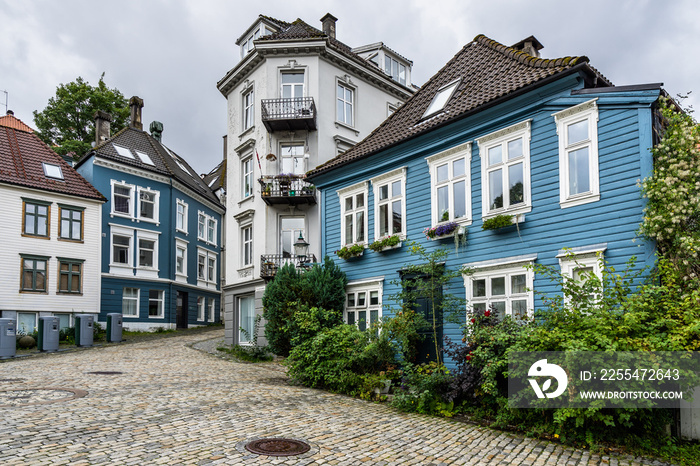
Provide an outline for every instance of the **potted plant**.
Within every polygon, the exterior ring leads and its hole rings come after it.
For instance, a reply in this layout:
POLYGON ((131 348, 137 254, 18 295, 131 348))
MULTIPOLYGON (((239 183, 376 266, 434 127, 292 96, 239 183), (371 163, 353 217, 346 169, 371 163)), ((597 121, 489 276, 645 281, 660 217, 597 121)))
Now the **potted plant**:
POLYGON ((482 225, 482 230, 495 230, 511 226, 520 223, 524 222, 524 215, 506 215, 502 214, 491 218, 484 221, 482 225))
POLYGON ((454 236, 455 234, 459 235, 461 232, 459 225, 455 222, 448 222, 431 227, 425 228, 423 232, 427 239, 431 240, 454 236))
POLYGON ((362 256, 364 251, 364 245, 360 244, 357 244, 349 246, 345 246, 335 252, 338 257, 345 260, 355 257, 362 256))
POLYGON ((380 252, 391 249, 399 248, 402 244, 401 239, 399 235, 391 235, 377 240, 370 244, 369 248, 376 252, 380 252))

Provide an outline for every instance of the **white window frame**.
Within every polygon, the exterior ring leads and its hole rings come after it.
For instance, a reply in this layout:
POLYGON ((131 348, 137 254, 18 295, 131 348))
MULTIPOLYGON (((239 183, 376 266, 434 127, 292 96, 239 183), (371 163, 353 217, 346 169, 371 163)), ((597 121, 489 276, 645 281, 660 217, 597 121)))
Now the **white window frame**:
POLYGON ((217 270, 218 254, 205 248, 199 247, 197 249, 197 266, 196 270, 197 280, 197 286, 213 289, 217 289, 218 278, 217 275, 217 270), (209 269, 210 260, 214 260, 214 270, 213 277, 210 276, 209 269), (204 257, 203 275, 200 275, 200 259, 204 257))
POLYGON ((443 111, 444 107, 447 105, 461 81, 461 77, 441 87, 435 94, 430 104, 421 118, 423 119, 431 116, 443 111))
POLYGON ((302 175, 306 173, 305 142, 297 142, 291 141, 289 142, 280 143, 280 152, 279 169, 280 173, 302 175), (297 148, 301 147, 301 154, 285 154, 285 148, 295 147, 297 148), (289 159, 292 166, 291 171, 285 171, 284 166, 285 159, 289 159))
POLYGON ((198 218, 197 239, 206 242, 207 228, 207 214, 201 211, 198 211, 198 218))
POLYGON ((110 201, 111 207, 110 218, 115 216, 133 219, 135 218, 135 196, 137 191, 136 186, 125 182, 126 181, 118 181, 114 179, 110 181, 111 196, 110 201), (129 199, 128 203, 129 207, 129 213, 117 212, 115 209, 115 195, 114 190, 115 186, 119 187, 128 188, 130 191, 129 199))
POLYGON ((255 125, 255 100, 254 87, 251 85, 242 92, 242 111, 241 113, 242 117, 241 121, 242 125, 242 131, 244 132, 254 127, 255 125))
POLYGON ((254 195, 254 165, 252 155, 251 153, 249 156, 242 159, 241 162, 241 173, 242 177, 241 182, 241 187, 242 199, 246 199, 254 195), (246 183, 248 183, 248 186, 246 190, 246 183))
POLYGON ((399 168, 371 179, 374 197, 374 241, 398 234, 402 240, 406 238, 406 203, 407 199, 406 192, 406 167, 399 168), (387 204, 390 207, 389 214, 394 201, 401 200, 402 226, 400 233, 393 233, 393 222, 391 218, 388 219, 389 222, 387 234, 381 235, 380 230, 379 211, 381 205, 387 204), (388 199, 379 201, 379 192, 381 187, 388 184, 389 195, 388 199), (401 196, 392 196, 391 185, 397 181, 401 183, 401 196))
POLYGON ((346 287, 346 296, 343 317, 345 323, 354 325, 360 328, 360 313, 365 312, 366 323, 364 328, 369 328, 370 325, 376 321, 371 321, 371 311, 377 311, 377 318, 376 322, 381 322, 382 318, 383 282, 385 277, 377 277, 359 281, 353 281, 348 283, 346 287), (377 303, 371 304, 371 297, 373 293, 377 294, 377 303), (361 296, 364 296, 364 302, 361 302, 361 296), (351 313, 353 316, 352 320, 350 317, 351 313))
POLYGON ((336 78, 336 122, 346 126, 355 127, 355 112, 356 92, 356 88, 336 78), (342 119, 339 113, 338 105, 341 104, 343 109, 342 119), (343 97, 338 96, 338 91, 342 88, 343 92, 343 97), (347 92, 350 92, 350 101, 346 100, 347 92), (349 108, 349 117, 350 121, 347 121, 348 117, 348 106, 349 108))
POLYGON ((252 223, 240 226, 241 238, 241 268, 245 268, 250 267, 254 265, 253 256, 253 227, 252 223), (249 231, 249 235, 246 239, 246 231, 249 231), (246 261, 246 256, 248 257, 248 261, 246 261))
POLYGON ((197 299, 197 306, 198 310, 197 321, 202 322, 206 321, 205 320, 206 298, 200 295, 197 299))
POLYGON ((598 138, 598 127, 599 115, 596 98, 553 114, 556 125, 559 143, 559 159, 560 203, 561 209, 598 201, 600 197, 598 138), (569 153, 588 147, 589 191, 570 195, 570 179, 569 153), (588 124, 588 138, 569 145, 567 128, 571 125, 585 120, 588 124))
POLYGON ((514 215, 526 213, 532 210, 530 162, 531 118, 477 139, 481 161, 482 218, 486 219, 503 214, 510 214, 514 215), (523 202, 511 206, 509 192, 509 167, 523 163, 523 202), (490 209, 490 193, 489 174, 501 169, 501 181, 503 201, 503 207, 490 209), (522 139, 522 156, 508 161, 508 147, 509 143, 518 139, 522 139), (502 161, 489 166, 489 150, 501 146, 502 161))
POLYGON ((176 238, 175 259, 175 273, 177 281, 182 281, 186 282, 188 274, 187 263, 187 255, 188 242, 179 238, 176 238), (181 271, 178 270, 178 251, 184 251, 183 260, 183 270, 181 271))
POLYGON ((426 161, 429 167, 431 178, 431 218, 433 226, 443 223, 451 222, 455 222, 466 227, 472 223, 471 194, 471 155, 472 149, 470 141, 442 152, 426 158, 426 161), (454 184, 465 181, 465 216, 455 219, 454 216, 454 207, 455 203, 454 184), (447 186, 448 192, 448 199, 449 206, 448 211, 450 217, 446 220, 442 220, 442 214, 439 210, 438 195, 439 189, 447 186), (464 175, 454 176, 454 162, 463 158, 465 165, 465 171, 464 175), (448 166, 448 176, 447 180, 438 182, 438 167, 448 166))
POLYGON ((254 342, 244 339, 244 333, 240 329, 243 327, 241 310, 242 312, 242 302, 245 300, 250 300, 252 307, 252 312, 253 324, 250 330, 249 334, 252 340, 254 337, 253 333, 254 331, 254 320, 256 315, 255 306, 255 299, 254 295, 249 295, 245 296, 241 296, 237 297, 237 303, 238 321, 239 325, 237 330, 238 336, 238 343, 243 346, 250 345, 254 342))
POLYGON ((215 322, 215 306, 216 302, 215 298, 209 298, 208 301, 208 306, 209 322, 215 322))
POLYGON ((303 68, 295 69, 287 69, 281 70, 280 75, 280 98, 291 98, 289 99, 300 98, 298 97, 294 97, 294 91, 297 86, 301 85, 302 89, 302 93, 301 98, 306 97, 307 93, 306 84, 306 70, 303 68), (301 74, 303 78, 301 83, 284 83, 284 75, 292 75, 295 74, 301 74), (290 88, 292 97, 284 97, 284 90, 285 86, 290 88))
POLYGON ((122 314, 124 318, 138 318, 140 313, 140 288, 124 287, 122 294, 122 314), (125 311, 124 304, 126 300, 135 301, 135 308, 136 314, 127 314, 125 311), (127 289, 132 290, 136 290, 136 297, 126 297, 125 295, 127 289))
POLYGON ((111 225, 110 225, 110 231, 109 268, 111 274, 125 275, 132 275, 134 266, 134 229, 111 225), (128 237, 129 241, 127 254, 128 263, 118 263, 114 261, 114 236, 128 237))
POLYGON ((154 223, 159 226, 159 191, 151 189, 147 187, 140 187, 140 185, 137 189, 138 209, 138 220, 140 221, 154 223), (154 194, 153 205, 153 218, 144 217, 142 214, 141 201, 141 194, 143 193, 154 194))
POLYGON ((569 279, 573 279, 575 271, 580 268, 591 268, 596 277, 602 282, 602 267, 604 259, 604 254, 607 248, 607 243, 602 243, 593 245, 560 250, 556 257, 559 262, 561 274, 569 279))
POLYGON ((207 225, 207 243, 215 246, 217 243, 217 238, 218 222, 213 216, 208 216, 207 225))
POLYGON ((337 191, 340 204, 340 222, 341 228, 340 239, 341 247, 357 244, 365 245, 369 243, 368 238, 369 231, 368 226, 368 182, 364 181, 337 191), (361 241, 357 241, 357 213, 363 213, 363 223, 364 239, 361 241), (347 224, 346 216, 352 215, 353 222, 352 229, 353 242, 347 242, 345 235, 347 224), (364 206, 358 209, 356 205, 357 198, 361 193, 364 197, 364 206), (353 203, 353 209, 349 211, 345 211, 346 201, 350 197, 353 203))
POLYGON ((186 236, 188 233, 188 205, 185 201, 181 199, 176 199, 176 230, 185 234, 186 236), (180 218, 182 218, 182 225, 179 225, 180 222, 180 218), (180 208, 182 208, 182 215, 180 215, 180 208))
POLYGON ((218 220, 213 216, 209 215, 203 211, 198 211, 198 221, 197 236, 198 240, 210 245, 215 246, 217 245, 218 220))
POLYGON ((149 319, 164 319, 164 290, 154 290, 150 289, 149 292, 149 296, 148 315, 149 319), (158 309, 159 313, 153 316, 150 313, 151 301, 155 301, 158 305, 158 309), (151 291, 155 291, 159 294, 155 299, 151 298, 151 291))
POLYGON ((527 256, 517 256, 501 259, 465 264, 464 268, 470 269, 472 273, 463 275, 467 301, 467 309, 466 313, 467 319, 473 312, 474 304, 484 304, 486 309, 494 302, 505 302, 505 315, 512 315, 512 302, 526 300, 527 312, 527 317, 532 317, 534 313, 534 271, 524 266, 533 264, 538 255, 529 255, 527 256), (525 275, 526 280, 524 293, 512 293, 512 280, 513 275, 525 275), (491 289, 491 279, 504 277, 505 295, 493 295, 491 289), (474 297, 474 282, 478 280, 485 280, 486 297, 474 297))

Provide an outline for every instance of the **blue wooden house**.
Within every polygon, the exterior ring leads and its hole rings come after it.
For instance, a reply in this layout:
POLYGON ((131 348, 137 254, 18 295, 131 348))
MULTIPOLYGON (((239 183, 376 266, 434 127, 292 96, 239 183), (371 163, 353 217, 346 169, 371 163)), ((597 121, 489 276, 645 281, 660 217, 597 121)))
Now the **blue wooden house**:
MULTIPOLYGON (((654 247, 638 239, 636 231, 642 218, 643 200, 636 182, 651 174, 652 158, 649 149, 654 144, 655 105, 663 91, 658 84, 615 87, 582 56, 553 59, 539 58, 540 43, 533 36, 509 47, 481 35, 472 40, 395 113, 358 145, 307 174, 322 194, 322 253, 335 258, 334 252, 360 244, 361 256, 338 261, 348 277, 345 321, 363 326, 394 313, 399 306, 389 298, 399 290, 405 264, 416 259, 407 254, 406 240, 417 241, 429 250, 444 246, 451 251, 445 265, 451 269, 470 268, 474 273, 453 281, 445 291, 468 299, 465 317, 470 310, 491 308, 501 315, 530 314, 542 304, 532 290, 555 292, 554 284, 524 267, 531 263, 560 267, 562 273, 575 277, 584 269, 600 274, 599 255, 620 270, 631 256, 638 256, 638 268, 654 263, 654 247), (396 235, 403 245, 379 252, 367 248, 370 243, 396 235), (497 217, 509 226, 483 231, 483 223, 497 217), (466 235, 467 245, 454 249, 454 235, 466 235)), ((444 324, 438 337, 450 336, 453 341, 461 339, 459 324, 444 324)))
POLYGON ((161 142, 162 123, 151 123, 151 134, 143 131, 141 119, 142 100, 135 96, 131 100, 131 125, 110 137, 109 130, 110 116, 99 112, 96 118, 96 146, 76 164, 76 169, 108 199, 102 210, 102 290, 99 321, 105 322, 107 313, 122 313, 124 327, 129 329, 186 328, 220 321, 220 273, 223 206, 211 187, 177 154, 161 142))

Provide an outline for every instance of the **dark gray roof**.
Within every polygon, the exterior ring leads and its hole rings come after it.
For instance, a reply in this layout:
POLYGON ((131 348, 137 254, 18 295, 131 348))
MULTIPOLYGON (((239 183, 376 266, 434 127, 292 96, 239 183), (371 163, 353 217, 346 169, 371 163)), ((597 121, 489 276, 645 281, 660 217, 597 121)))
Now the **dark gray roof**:
POLYGON ((580 70, 588 77, 587 86, 613 86, 606 78, 588 64, 588 57, 582 56, 547 59, 534 57, 526 53, 499 43, 480 34, 471 42, 466 45, 412 97, 369 135, 351 149, 309 172, 308 176, 314 176, 363 158, 489 106, 500 99, 565 73, 580 70), (441 112, 423 118, 424 114, 439 90, 457 80, 459 84, 441 112))

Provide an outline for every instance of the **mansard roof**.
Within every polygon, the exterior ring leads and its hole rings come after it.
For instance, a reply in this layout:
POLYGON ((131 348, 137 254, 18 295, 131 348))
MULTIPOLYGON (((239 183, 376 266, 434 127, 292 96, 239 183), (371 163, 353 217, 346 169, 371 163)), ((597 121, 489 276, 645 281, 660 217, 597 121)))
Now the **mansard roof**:
POLYGON ((9 113, 0 119, 0 183, 4 183, 101 201, 106 200, 94 187, 71 167, 67 162, 40 139, 30 127, 9 113), (44 163, 60 167, 62 179, 47 176, 44 167, 44 163))
POLYGON ((535 57, 515 48, 503 45, 483 35, 478 35, 473 41, 467 44, 413 96, 368 136, 351 149, 309 172, 308 176, 315 176, 359 159, 367 157, 377 152, 476 112, 534 86, 540 85, 565 74, 581 71, 585 77, 587 87, 613 86, 604 76, 588 64, 589 60, 586 56, 578 56, 550 59, 535 57), (440 90, 455 82, 459 83, 441 111, 428 115, 424 114, 440 90))

